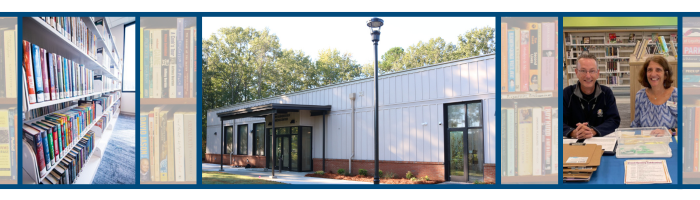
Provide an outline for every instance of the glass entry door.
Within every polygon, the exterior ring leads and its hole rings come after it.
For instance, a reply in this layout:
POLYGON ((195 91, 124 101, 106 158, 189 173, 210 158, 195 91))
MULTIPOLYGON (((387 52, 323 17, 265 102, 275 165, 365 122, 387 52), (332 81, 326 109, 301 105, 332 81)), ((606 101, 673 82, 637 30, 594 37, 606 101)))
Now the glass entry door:
POLYGON ((482 112, 482 106, 481 101, 466 102, 449 104, 444 106, 446 112, 445 116, 446 132, 445 140, 446 148, 445 159, 446 175, 449 181, 468 182, 483 181, 484 150, 482 112))
MULTIPOLYGON (((274 152, 275 158, 276 170, 283 169, 281 170, 298 171, 312 171, 311 150, 311 127, 283 127, 281 128, 276 128, 276 134, 275 143, 271 144, 272 133, 271 129, 267 129, 266 140, 267 152, 274 152), (303 163, 300 159, 300 155, 303 155, 303 163)), ((273 162, 271 156, 267 156, 266 157, 267 168, 272 168, 271 163, 273 162)), ((273 155, 271 154, 264 154, 267 155, 273 155)))

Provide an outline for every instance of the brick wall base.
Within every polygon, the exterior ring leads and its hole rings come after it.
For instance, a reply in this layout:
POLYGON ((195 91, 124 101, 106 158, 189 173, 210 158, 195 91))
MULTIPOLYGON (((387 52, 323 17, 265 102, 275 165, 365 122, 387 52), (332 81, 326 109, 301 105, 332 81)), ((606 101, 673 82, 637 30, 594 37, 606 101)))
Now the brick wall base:
POLYGON ((495 183, 495 164, 484 164, 484 182, 487 183, 495 183))
MULTIPOLYGON (((257 168, 261 168, 265 166, 266 162, 265 156, 261 156, 239 155, 229 155, 225 154, 223 157, 223 164, 227 165, 236 166, 245 166, 248 164, 257 168)), ((206 154, 204 162, 209 163, 221 164, 221 154, 206 154)))

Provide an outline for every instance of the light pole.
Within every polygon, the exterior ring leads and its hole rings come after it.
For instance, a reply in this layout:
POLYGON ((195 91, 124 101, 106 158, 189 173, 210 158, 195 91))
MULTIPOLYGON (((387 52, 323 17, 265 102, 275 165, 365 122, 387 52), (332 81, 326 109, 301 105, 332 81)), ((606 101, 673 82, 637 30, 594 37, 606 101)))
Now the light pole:
POLYGON ((373 179, 374 184, 380 184, 379 169, 379 145, 378 138, 379 140, 378 125, 378 88, 378 43, 380 39, 380 30, 383 25, 384 21, 381 19, 376 17, 367 21, 367 26, 370 28, 372 39, 374 46, 375 59, 374 66, 374 152, 375 160, 374 181, 373 179))

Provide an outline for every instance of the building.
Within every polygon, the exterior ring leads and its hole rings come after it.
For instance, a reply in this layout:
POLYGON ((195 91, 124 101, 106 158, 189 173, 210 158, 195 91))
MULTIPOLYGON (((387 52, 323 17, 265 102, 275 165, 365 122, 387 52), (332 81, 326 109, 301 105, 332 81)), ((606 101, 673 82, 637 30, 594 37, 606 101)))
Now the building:
MULTIPOLYGON (((401 178, 409 171, 419 177, 428 176, 434 180, 469 181, 495 181, 496 141, 495 133, 496 91, 495 54, 489 54, 432 65, 379 76, 379 151, 380 169, 386 174, 391 171, 401 178)), ((205 163, 221 163, 222 132, 225 132, 225 147, 223 163, 234 166, 271 167, 270 147, 272 127, 275 127, 277 146, 275 160, 282 158, 282 169, 296 171, 335 171, 342 168, 354 174, 360 169, 366 169, 370 175, 374 174, 373 79, 367 78, 317 88, 214 109, 207 113, 207 138, 205 163)))

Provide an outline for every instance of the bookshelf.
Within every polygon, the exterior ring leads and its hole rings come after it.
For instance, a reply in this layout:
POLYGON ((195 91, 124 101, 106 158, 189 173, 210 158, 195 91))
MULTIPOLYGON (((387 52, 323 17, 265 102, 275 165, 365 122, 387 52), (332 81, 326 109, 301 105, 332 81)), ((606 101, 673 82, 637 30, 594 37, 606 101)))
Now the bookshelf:
POLYGON ((17 81, 16 77, 17 67, 17 57, 16 53, 17 45, 17 18, 13 17, 0 17, 0 111, 0 185, 5 184, 18 184, 17 134, 17 91, 17 81))
MULTIPOLYGON (((585 49, 590 53, 596 55, 598 60, 600 75, 597 83, 611 87, 629 87, 633 85, 636 74, 630 69, 630 55, 635 51, 636 41, 642 41, 650 39, 655 34, 662 36, 666 39, 667 45, 671 45, 672 35, 677 35, 677 29, 643 28, 617 29, 586 29, 566 28, 564 31, 564 42, 563 46, 565 54, 564 66, 565 66, 564 82, 565 86, 576 84, 578 79, 575 73, 577 58, 585 49), (612 34, 615 38, 612 43, 610 40, 612 34)), ((657 43, 649 43, 648 47, 656 47, 657 43)))
POLYGON ((142 85, 136 87, 141 87, 140 108, 140 118, 142 122, 140 127, 141 149, 141 158, 139 162, 140 178, 140 184, 195 184, 198 179, 196 153, 190 154, 197 151, 196 136, 196 117, 198 97, 196 87, 199 80, 196 76, 198 68, 196 53, 197 45, 196 18, 190 17, 141 17, 140 29, 141 39, 141 57, 142 67, 140 77, 142 85))
POLYGON ((558 184, 557 164, 558 129, 553 125, 558 124, 558 95, 560 87, 558 83, 558 57, 557 53, 558 23, 557 18, 549 17, 515 17, 513 18, 502 18, 501 30, 502 40, 508 41, 501 43, 502 64, 501 85, 506 86, 501 89, 501 150, 501 184, 558 184))
MULTIPOLYGON (((107 98, 112 101, 101 110, 101 106, 95 106, 95 115, 91 123, 86 125, 72 143, 67 144, 63 152, 56 157, 56 164, 68 157, 67 152, 73 149, 88 132, 94 132, 92 140, 92 150, 81 164, 81 171, 76 173, 76 177, 70 184, 91 184, 102 158, 102 153, 109 142, 111 134, 120 112, 121 100, 122 63, 117 52, 112 53, 116 43, 112 37, 105 18, 85 17, 74 17, 66 20, 74 20, 71 31, 76 38, 82 32, 86 38, 90 38, 83 47, 78 46, 75 38, 70 38, 67 30, 60 31, 49 22, 49 17, 42 18, 38 17, 23 17, 23 39, 46 50, 47 53, 53 53, 84 67, 74 69, 86 71, 75 71, 75 80, 66 79, 83 85, 82 95, 61 98, 57 96, 53 99, 34 103, 28 103, 26 84, 27 79, 24 75, 22 79, 25 84, 23 91, 24 99, 22 111, 25 125, 41 121, 47 116, 53 113, 64 113, 78 107, 78 103, 31 119, 28 113, 46 107, 68 102, 88 101, 108 96, 103 103, 108 104, 107 98), (100 19, 104 20, 103 29, 96 26, 95 22, 100 19), (101 81, 94 80, 92 75, 102 77, 101 81), (103 122, 103 117, 109 121, 103 122), (97 50, 102 49, 102 54, 97 50)), ((23 155, 23 184, 36 184, 41 183, 47 178, 48 173, 41 175, 37 163, 37 155, 32 149, 28 141, 24 139, 22 143, 23 155)), ((53 171, 59 164, 45 165, 48 172, 53 171)), ((44 70, 44 73, 55 73, 50 71, 44 70)), ((53 77, 49 76, 49 82, 52 82, 53 77)), ((58 85, 56 85, 56 92, 59 92, 58 85)), ((41 75, 33 74, 36 78, 41 75)))
MULTIPOLYGON (((121 78, 110 72, 109 66, 104 66, 96 60, 92 58, 78 47, 66 38, 54 28, 39 17, 25 17, 23 20, 23 39, 31 42, 45 49, 50 52, 54 52, 58 53, 62 56, 83 65, 87 68, 94 71, 98 74, 117 80, 121 83, 121 78)), ((104 40, 99 39, 100 42, 96 42, 97 48, 103 48, 105 44, 104 40)), ((91 25, 95 29, 91 21, 85 21, 85 18, 81 18, 88 28, 91 25)))

